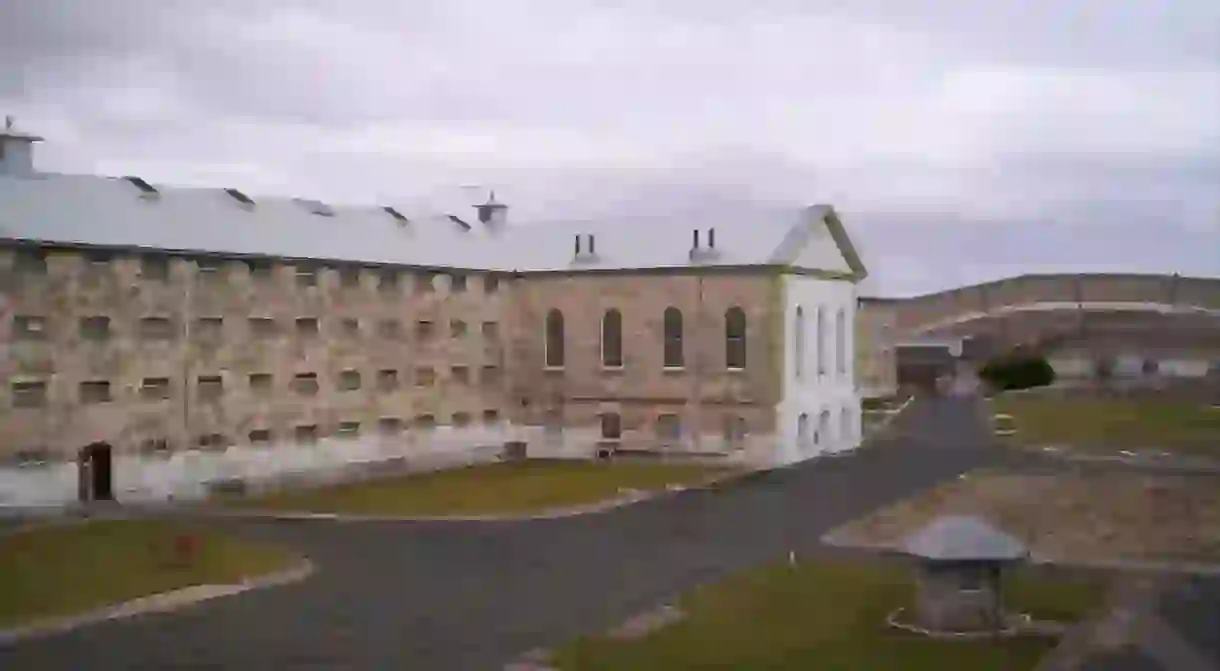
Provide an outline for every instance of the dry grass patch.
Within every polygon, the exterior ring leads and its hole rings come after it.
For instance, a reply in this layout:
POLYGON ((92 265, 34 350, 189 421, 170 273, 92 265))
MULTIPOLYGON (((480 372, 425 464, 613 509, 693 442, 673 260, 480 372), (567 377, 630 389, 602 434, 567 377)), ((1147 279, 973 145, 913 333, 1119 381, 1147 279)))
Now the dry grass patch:
POLYGON ((595 503, 622 497, 627 489, 639 492, 664 490, 669 485, 691 486, 734 471, 730 468, 687 463, 619 461, 610 462, 537 460, 484 465, 305 490, 289 491, 258 497, 221 497, 220 502, 243 508, 282 511, 352 514, 422 516, 521 514, 595 503))
POLYGON ((1028 475, 980 472, 928 491, 843 526, 834 533, 840 540, 897 547, 904 538, 943 514, 977 514, 1028 543, 1035 556, 1055 561, 1158 560, 1220 561, 1220 477, 1151 475, 1125 473, 1087 475, 1053 474, 1028 475))
POLYGON ((1156 448, 1186 453, 1208 454, 1220 457, 1220 412, 1205 403, 1166 398, 1123 398, 1023 395, 1003 394, 993 400, 992 409, 996 415, 1011 415, 1005 424, 1016 428, 1015 442, 1029 445, 1057 445, 1088 449, 1156 448))
POLYGON ((70 615, 133 599, 198 585, 239 583, 244 579, 285 569, 299 558, 277 547, 248 543, 222 534, 159 521, 131 520, 127 521, 101 521, 39 528, 0 537, 0 627, 15 626, 43 618, 70 615))

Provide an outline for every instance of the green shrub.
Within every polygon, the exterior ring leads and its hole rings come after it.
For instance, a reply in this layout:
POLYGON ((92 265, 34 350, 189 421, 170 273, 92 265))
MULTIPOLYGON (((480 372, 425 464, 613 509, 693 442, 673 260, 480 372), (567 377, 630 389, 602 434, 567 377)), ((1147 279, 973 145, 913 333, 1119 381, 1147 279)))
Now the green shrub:
POLYGON ((980 378, 999 391, 1031 388, 1049 385, 1055 380, 1055 371, 1046 359, 1042 357, 1017 353, 990 360, 979 372, 980 378))

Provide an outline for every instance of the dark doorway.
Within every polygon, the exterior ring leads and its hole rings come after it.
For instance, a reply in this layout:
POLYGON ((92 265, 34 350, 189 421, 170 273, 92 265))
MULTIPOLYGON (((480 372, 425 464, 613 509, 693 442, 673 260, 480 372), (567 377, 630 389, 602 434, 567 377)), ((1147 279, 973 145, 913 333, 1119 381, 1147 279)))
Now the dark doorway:
POLYGON ((107 442, 95 442, 81 449, 79 456, 80 480, 79 496, 82 501, 114 500, 113 485, 112 448, 107 442))

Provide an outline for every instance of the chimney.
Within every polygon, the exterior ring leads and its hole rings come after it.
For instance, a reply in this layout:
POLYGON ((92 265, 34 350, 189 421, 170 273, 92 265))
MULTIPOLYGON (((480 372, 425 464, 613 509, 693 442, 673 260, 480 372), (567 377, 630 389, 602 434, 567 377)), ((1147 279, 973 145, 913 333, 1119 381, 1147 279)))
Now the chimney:
POLYGON ((479 221, 489 229, 495 231, 503 229, 507 224, 507 214, 508 206, 496 201, 494 190, 491 191, 487 202, 483 204, 475 206, 478 216, 479 221))
POLYGON ((8 175, 22 177, 34 174, 33 157, 33 143, 43 141, 43 138, 18 131, 13 127, 14 123, 13 117, 6 115, 3 129, 0 133, 0 175, 8 175))

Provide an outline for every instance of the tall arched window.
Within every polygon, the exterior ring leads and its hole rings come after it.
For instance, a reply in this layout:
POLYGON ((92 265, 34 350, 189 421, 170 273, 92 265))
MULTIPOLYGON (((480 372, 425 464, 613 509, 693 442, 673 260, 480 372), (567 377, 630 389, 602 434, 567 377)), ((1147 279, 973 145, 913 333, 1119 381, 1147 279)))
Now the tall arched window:
POLYGON ((564 342, 565 338, 563 313, 557 309, 551 309, 546 316, 544 345, 545 349, 545 366, 550 367, 563 367, 565 361, 564 342))
POLYGON ((837 370, 840 375, 846 374, 847 370, 846 341, 847 341, 845 311, 840 308, 837 313, 835 339, 836 350, 837 370))
POLYGON ((797 306, 795 313, 793 331, 793 340, 794 374, 797 379, 803 378, 805 363, 805 315, 801 306, 797 306))
POLYGON ((826 336, 825 309, 819 307, 816 312, 816 346, 817 370, 819 375, 824 375, 826 372, 826 336))
MULTIPOLYGON (((809 432, 809 416, 805 413, 799 414, 797 425, 797 446, 799 451, 804 452, 810 447, 809 432)), ((816 435, 813 441, 815 445, 817 441, 816 435)))
POLYGON ((612 308, 606 311, 603 316, 601 337, 602 357, 602 366, 610 368, 623 367, 622 340, 622 317, 620 311, 612 308))
POLYGON ((822 441, 829 441, 830 437, 831 415, 829 410, 823 409, 819 416, 817 431, 817 435, 819 438, 819 443, 822 441))
POLYGON ((845 446, 849 446, 853 443, 854 433, 852 423, 852 410, 845 406, 841 409, 840 424, 840 435, 841 443, 845 446))
POLYGON ((668 307, 663 314, 663 366, 667 368, 682 368, 684 364, 683 331, 683 319, 681 311, 674 307, 668 307))
POLYGON ((745 368, 747 360, 746 351, 746 344, 747 326, 745 312, 739 307, 734 306, 728 309, 725 314, 725 354, 726 368, 733 370, 741 370, 745 368))

